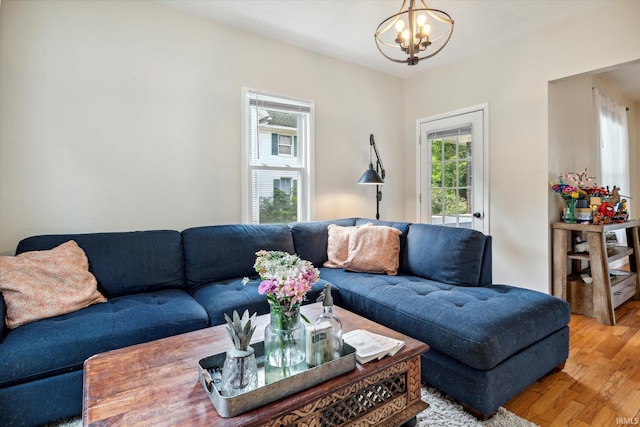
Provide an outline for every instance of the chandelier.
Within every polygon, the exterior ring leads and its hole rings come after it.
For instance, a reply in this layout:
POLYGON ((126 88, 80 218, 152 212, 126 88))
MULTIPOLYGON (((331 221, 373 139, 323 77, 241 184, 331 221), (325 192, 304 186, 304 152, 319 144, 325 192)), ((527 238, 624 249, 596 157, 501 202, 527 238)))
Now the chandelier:
POLYGON ((415 65, 421 60, 432 57, 441 51, 449 41, 453 32, 454 22, 450 15, 443 11, 428 8, 424 0, 420 0, 421 8, 415 8, 415 0, 409 0, 408 9, 406 5, 408 0, 404 0, 399 12, 383 21, 378 27, 375 34, 375 40, 379 51, 388 59, 394 62, 403 63, 410 65, 415 65))

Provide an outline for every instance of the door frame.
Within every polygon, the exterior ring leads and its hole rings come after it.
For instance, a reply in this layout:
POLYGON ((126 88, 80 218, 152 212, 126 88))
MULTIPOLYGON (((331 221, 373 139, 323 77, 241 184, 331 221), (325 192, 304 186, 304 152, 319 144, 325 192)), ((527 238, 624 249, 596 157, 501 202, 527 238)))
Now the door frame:
POLYGON ((489 180, 489 103, 485 103, 476 105, 417 119, 416 124, 416 219, 420 220, 422 216, 421 211, 422 204, 421 197, 421 126, 426 123, 449 118, 475 112, 482 112, 482 124, 483 128, 482 133, 482 150, 483 158, 482 163, 483 189, 482 212, 483 218, 481 231, 486 234, 490 234, 489 195, 490 191, 489 180))

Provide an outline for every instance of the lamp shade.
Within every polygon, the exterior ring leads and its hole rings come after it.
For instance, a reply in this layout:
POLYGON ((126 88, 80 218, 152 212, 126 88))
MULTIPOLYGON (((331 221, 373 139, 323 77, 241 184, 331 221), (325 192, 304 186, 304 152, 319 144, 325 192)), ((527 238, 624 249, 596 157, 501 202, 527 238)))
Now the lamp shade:
POLYGON ((357 184, 362 184, 379 185, 384 184, 384 181, 378 173, 373 169, 373 165, 371 163, 368 170, 361 176, 357 184))

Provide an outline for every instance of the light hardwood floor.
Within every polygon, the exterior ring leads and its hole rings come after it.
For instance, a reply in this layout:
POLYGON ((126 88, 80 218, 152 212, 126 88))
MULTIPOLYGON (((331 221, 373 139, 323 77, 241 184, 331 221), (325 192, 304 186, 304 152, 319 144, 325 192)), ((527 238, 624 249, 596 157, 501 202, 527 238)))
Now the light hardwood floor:
POLYGON ((615 426, 640 425, 640 301, 629 300, 615 311, 617 322, 615 326, 607 326, 597 323, 594 318, 573 314, 570 323, 570 355, 563 370, 545 377, 535 383, 503 406, 510 411, 541 426, 615 426))

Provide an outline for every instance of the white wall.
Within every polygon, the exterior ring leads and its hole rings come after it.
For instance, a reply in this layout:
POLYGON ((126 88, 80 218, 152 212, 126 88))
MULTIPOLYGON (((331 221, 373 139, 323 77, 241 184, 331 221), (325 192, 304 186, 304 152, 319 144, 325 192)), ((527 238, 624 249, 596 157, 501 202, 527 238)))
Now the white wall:
POLYGON ((388 173, 381 213, 383 219, 402 219, 404 211, 403 186, 403 84, 401 80, 228 27, 151 2, 95 0, 91 1, 27 1, 3 0, 0 17, 0 254, 12 254, 19 239, 35 234, 168 228, 180 230, 191 226, 241 222, 240 183, 241 86, 316 101, 315 140, 315 219, 375 215, 374 189, 355 184, 369 162, 369 134, 374 132, 388 173))
POLYGON ((502 45, 484 50, 479 45, 477 54, 407 80, 405 84, 405 175, 406 213, 408 218, 415 210, 415 163, 412 157, 415 152, 415 124, 417 119, 485 102, 489 103, 490 232, 493 237, 493 263, 494 283, 509 283, 545 292, 549 292, 550 274, 550 219, 547 213, 550 196, 548 157, 555 155, 548 147, 548 81, 635 60, 640 58, 640 2, 632 1, 606 2, 603 8, 559 23, 502 45))

